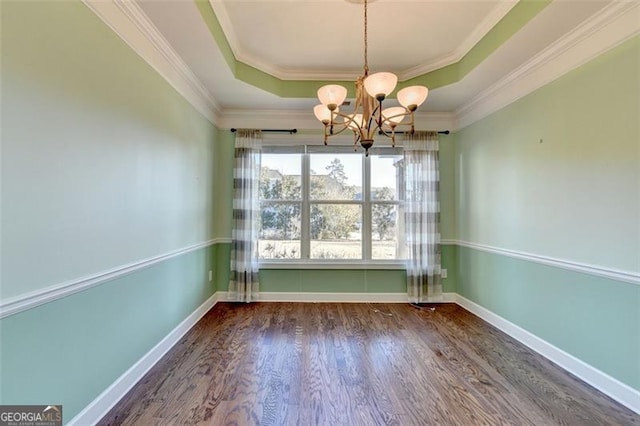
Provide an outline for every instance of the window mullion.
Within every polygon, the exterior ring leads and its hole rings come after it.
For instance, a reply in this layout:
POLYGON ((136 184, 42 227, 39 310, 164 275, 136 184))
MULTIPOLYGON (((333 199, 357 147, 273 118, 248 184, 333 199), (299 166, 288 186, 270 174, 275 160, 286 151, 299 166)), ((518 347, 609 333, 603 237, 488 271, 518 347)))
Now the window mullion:
POLYGON ((372 252, 371 231, 372 227, 371 202, 371 183, 370 158, 367 156, 362 156, 363 160, 363 185, 362 228, 361 233, 363 256, 363 260, 370 260, 372 257, 372 252))
POLYGON ((309 200, 310 196, 310 163, 309 154, 305 146, 305 151, 302 156, 302 170, 301 174, 302 196, 301 227, 301 259, 310 259, 310 204, 309 200))

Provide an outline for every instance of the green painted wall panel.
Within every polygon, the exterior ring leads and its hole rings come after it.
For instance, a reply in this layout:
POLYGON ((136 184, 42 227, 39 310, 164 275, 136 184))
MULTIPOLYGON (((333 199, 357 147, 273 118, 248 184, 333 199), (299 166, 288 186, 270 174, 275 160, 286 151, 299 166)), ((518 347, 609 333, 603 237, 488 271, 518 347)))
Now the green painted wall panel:
POLYGON ((445 244, 441 246, 441 266, 443 269, 447 269, 447 278, 442 280, 443 286, 443 292, 457 292, 457 246, 453 245, 445 244))
MULTIPOLYGON (((36 2, 1 2, 2 116, 1 200, 2 210, 2 264, 0 294, 3 299, 143 260, 213 238, 218 130, 194 108, 80 1, 36 2)), ((93 288, 0 320, 0 404, 64 404, 65 421, 73 417, 215 291, 215 284, 208 281, 208 271, 217 266, 216 249, 210 248, 189 253, 93 288)))
POLYGON ((456 134, 457 239, 633 272, 640 273, 640 141, 640 36, 629 41, 456 134))
MULTIPOLYGON (((640 37, 636 37, 456 134, 456 217, 457 238, 461 240, 631 272, 640 272, 640 138, 640 37)), ((640 390, 640 286, 464 248, 457 247, 457 292, 630 386, 640 390)))
POLYGON ((223 244, 216 244, 216 266, 217 272, 216 277, 217 291, 227 291, 230 277, 230 261, 231 243, 225 243, 223 244))
POLYGON ((455 190, 456 172, 455 174, 456 160, 455 135, 452 134, 448 135, 440 135, 439 139, 440 181, 440 200, 441 222, 441 235, 442 239, 456 239, 456 213, 455 208, 456 198, 455 190))
POLYGON ((640 390, 640 286, 607 279, 458 246, 458 293, 626 384, 640 390))
POLYGON ((63 404, 64 422, 70 420, 215 292, 215 284, 208 282, 208 270, 213 268, 215 259, 211 247, 180 256, 87 290, 0 320, 0 367, 2 378, 0 386, 0 404, 63 404))
POLYGON ((214 190, 216 129, 86 6, 79 1, 52 2, 48 1, 7 2, 2 1, 1 93, 2 123, 1 193, 2 213, 2 263, 0 294, 3 299, 162 254, 210 239, 214 234, 214 190))
MULTIPOLYGON (((262 269, 260 273, 260 291, 267 292, 316 292, 391 293, 406 293, 406 272, 402 270, 342 270, 276 269, 262 269)), ((442 245, 442 262, 443 268, 448 268, 448 278, 443 281, 443 292, 456 292, 456 246, 450 245, 442 245)), ((226 292, 229 278, 230 244, 217 244, 217 276, 218 290, 226 292)))
POLYGON ((233 180, 234 154, 235 134, 226 129, 221 129, 219 133, 219 139, 217 140, 216 151, 217 159, 215 181, 216 202, 214 235, 219 238, 230 238, 232 226, 233 180))
POLYGON ((260 285, 261 291, 270 292, 298 292, 303 293, 307 292, 348 293, 390 293, 397 292, 402 293, 406 292, 405 271, 401 270, 303 270, 297 269, 281 270, 267 269, 260 271, 260 285))

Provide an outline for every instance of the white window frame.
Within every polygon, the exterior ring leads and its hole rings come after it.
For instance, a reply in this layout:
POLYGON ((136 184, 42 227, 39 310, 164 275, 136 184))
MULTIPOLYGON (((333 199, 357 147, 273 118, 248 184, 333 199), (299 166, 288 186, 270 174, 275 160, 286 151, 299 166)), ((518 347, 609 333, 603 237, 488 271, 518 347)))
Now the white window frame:
MULTIPOLYGON (((400 215, 403 200, 371 200, 371 163, 370 158, 361 153, 362 161, 362 180, 363 196, 361 200, 310 200, 310 155, 315 153, 328 154, 353 154, 353 147, 345 146, 317 146, 313 145, 295 146, 283 146, 271 145, 263 147, 263 154, 301 154, 301 200, 259 200, 268 203, 301 203, 301 243, 299 259, 259 259, 260 269, 405 269, 405 259, 372 259, 372 205, 377 204, 396 205, 400 215), (310 211, 311 204, 334 204, 357 205, 361 206, 362 216, 361 239, 362 259, 337 259, 327 260, 310 258, 310 211)), ((401 148, 383 148, 371 148, 371 155, 381 154, 402 154, 401 148)), ((404 236, 399 234, 397 238, 402 242, 404 236)))

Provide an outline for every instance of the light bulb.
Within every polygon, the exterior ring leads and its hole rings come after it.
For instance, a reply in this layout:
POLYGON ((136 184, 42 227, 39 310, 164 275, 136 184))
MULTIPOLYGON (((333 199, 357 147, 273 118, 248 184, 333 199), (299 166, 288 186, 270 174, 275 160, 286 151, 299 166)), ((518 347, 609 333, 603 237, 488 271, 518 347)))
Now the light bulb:
POLYGON ((321 103, 326 106, 329 110, 333 110, 342 104, 346 98, 347 94, 347 90, 345 87, 338 85, 332 84, 330 85, 326 85, 320 88, 317 92, 318 97, 321 103))
POLYGON ((366 90, 369 95, 375 98, 379 101, 381 101, 393 91, 397 83, 397 77, 395 74, 387 72, 380 72, 368 76, 364 81, 364 85, 366 90))
POLYGON ((392 126, 394 126, 402 122, 406 115, 406 109, 402 107, 391 107, 383 110, 382 113, 384 122, 392 126))
MULTIPOLYGON (((319 104, 314 107, 314 113, 317 119, 325 124, 328 124, 331 120, 331 112, 326 106, 322 104, 319 104)), ((339 108, 336 108, 335 112, 339 112, 339 108)))
POLYGON ((424 86, 411 86, 405 88, 401 90, 397 93, 397 98, 399 103, 410 111, 414 111, 427 99, 428 93, 428 88, 424 86))

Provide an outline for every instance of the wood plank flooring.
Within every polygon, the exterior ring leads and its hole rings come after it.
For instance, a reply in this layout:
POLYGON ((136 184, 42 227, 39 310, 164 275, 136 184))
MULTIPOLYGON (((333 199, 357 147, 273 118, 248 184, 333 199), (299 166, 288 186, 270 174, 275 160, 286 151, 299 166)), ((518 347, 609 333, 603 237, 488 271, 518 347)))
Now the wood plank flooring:
POLYGON ((640 417, 574 377, 457 305, 449 304, 436 305, 436 311, 420 310, 407 304, 268 303, 239 304, 222 303, 215 306, 101 421, 101 425, 205 424, 210 425, 582 425, 640 425, 640 417))

